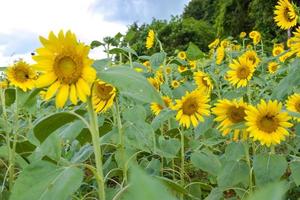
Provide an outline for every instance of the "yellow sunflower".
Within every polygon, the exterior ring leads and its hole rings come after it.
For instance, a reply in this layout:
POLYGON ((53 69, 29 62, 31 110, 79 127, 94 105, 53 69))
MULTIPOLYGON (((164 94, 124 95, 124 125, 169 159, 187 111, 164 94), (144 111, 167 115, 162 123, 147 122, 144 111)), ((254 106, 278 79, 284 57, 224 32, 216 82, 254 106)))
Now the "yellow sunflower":
POLYGON ((274 74, 277 70, 279 67, 279 63, 275 62, 269 62, 268 65, 268 69, 269 73, 274 74))
POLYGON ((178 66, 178 70, 181 74, 182 73, 188 70, 189 69, 185 66, 181 65, 182 66, 178 66))
POLYGON ((232 85, 236 85, 238 88, 241 87, 245 87, 250 79, 252 78, 253 74, 253 73, 255 69, 251 61, 246 59, 245 55, 241 57, 239 57, 238 60, 233 59, 233 64, 232 62, 229 66, 231 70, 230 69, 227 73, 227 79, 232 85))
POLYGON ((225 39, 221 41, 220 46, 224 48, 226 48, 230 45, 230 41, 226 39, 225 39))
POLYGON ((246 59, 247 60, 251 62, 254 67, 257 67, 260 61, 260 60, 256 52, 257 51, 251 50, 249 50, 245 52, 242 56, 244 56, 246 59))
POLYGON ((213 85, 211 80, 209 76, 205 73, 201 71, 199 71, 194 73, 194 78, 196 85, 197 83, 198 88, 204 88, 205 91, 209 93, 210 93, 213 88, 213 85))
POLYGON ((171 83, 171 85, 174 89, 180 86, 180 82, 176 80, 173 80, 171 83))
POLYGON ((113 104, 116 94, 116 88, 111 85, 100 80, 96 80, 93 86, 92 93, 92 98, 93 106, 96 112, 104 112, 108 110, 113 104))
POLYGON ((9 85, 7 80, 4 80, 0 81, 0 89, 4 89, 8 88, 8 84, 9 85))
POLYGON ((245 38, 247 35, 247 33, 245 32, 241 32, 239 36, 241 38, 245 38))
POLYGON ((208 45, 209 49, 214 49, 219 45, 220 41, 220 39, 216 38, 218 39, 216 39, 208 45))
POLYGON ((167 96, 164 96, 162 97, 164 104, 165 105, 161 105, 155 102, 150 104, 152 105, 150 106, 152 111, 155 115, 157 115, 165 108, 170 108, 174 105, 172 105, 172 100, 171 98, 167 96))
POLYGON ((216 53, 216 64, 219 65, 221 64, 225 57, 225 48, 221 46, 217 48, 216 53))
POLYGON ((43 74, 37 79, 37 87, 41 88, 44 87, 49 87, 45 96, 45 100, 48 100, 56 94, 56 107, 61 108, 63 107, 69 98, 72 103, 76 105, 79 97, 81 101, 85 102, 91 91, 90 87, 96 77, 96 72, 92 65, 93 61, 88 56, 90 48, 82 43, 78 42, 75 35, 72 32, 68 31, 64 34, 61 30, 57 36, 51 31, 47 39, 40 36, 40 40, 44 47, 42 47, 36 50, 37 54, 33 58, 37 63, 33 66, 43 74))
POLYGON ((277 5, 275 7, 274 15, 275 13, 274 19, 278 26, 282 29, 286 30, 296 26, 298 18, 297 14, 293 6, 289 1, 290 0, 279 0, 277 5))
POLYGON ((284 48, 280 46, 274 46, 273 51, 272 49, 272 54, 274 57, 279 55, 284 52, 284 48))
MULTIPOLYGON (((288 97, 288 101, 287 99, 286 104, 287 110, 288 110, 292 112, 299 113, 300 115, 300 93, 296 93, 288 97)), ((297 117, 294 118, 299 122, 300 122, 300 118, 299 117, 295 118, 297 117)))
POLYGON ((253 40, 253 44, 256 45, 261 41, 261 36, 260 32, 256 31, 252 31, 249 33, 249 37, 253 40))
POLYGON ((174 105, 172 109, 177 110, 176 120, 179 121, 179 124, 185 126, 183 127, 189 128, 191 124, 195 127, 198 125, 199 121, 204 121, 203 115, 204 116, 209 116, 210 112, 209 109, 210 105, 208 104, 209 102, 209 98, 206 92, 202 89, 198 89, 191 92, 192 93, 186 92, 186 93, 184 97, 183 96, 181 100, 176 100, 176 105, 174 105))
POLYGON ((281 112, 282 104, 277 102, 277 100, 273 101, 271 100, 266 102, 262 99, 260 103, 256 107, 252 106, 249 106, 248 110, 245 111, 247 115, 245 119, 246 119, 247 131, 249 132, 249 136, 252 137, 254 141, 259 140, 262 145, 267 145, 267 146, 279 144, 286 139, 284 138, 290 134, 287 129, 293 125, 287 121, 291 119, 286 112, 281 112))
POLYGON ((193 61, 189 61, 189 63, 190 69, 195 70, 197 66, 197 61, 195 60, 191 60, 193 61))
POLYGON ((143 65, 146 67, 149 72, 152 71, 150 61, 146 61, 142 63, 144 64, 143 65))
POLYGON ((147 78, 151 85, 157 90, 161 89, 160 88, 161 83, 158 79, 150 77, 148 78, 147 78))
POLYGON ((148 35, 146 39, 146 48, 149 49, 153 47, 155 39, 155 32, 153 30, 149 30, 148 35))
POLYGON ((233 131, 234 135, 234 140, 237 140, 241 132, 244 139, 246 135, 247 137, 247 133, 245 129, 232 129, 231 127, 236 124, 243 122, 245 122, 246 111, 248 107, 248 105, 244 102, 242 100, 238 100, 234 99, 235 100, 222 99, 224 100, 218 100, 218 102, 212 110, 212 111, 216 116, 215 121, 219 122, 221 124, 217 127, 222 133, 223 136, 225 136, 229 134, 229 133, 233 131))
POLYGON ((171 74, 172 70, 173 69, 169 66, 167 66, 166 69, 165 69, 167 74, 171 74))
POLYGON ((178 56, 179 59, 184 60, 188 57, 187 56, 185 52, 184 51, 180 51, 177 56, 178 56))
POLYGON ((13 85, 20 88, 25 92, 34 88, 35 86, 35 82, 37 75, 34 69, 27 63, 22 60, 20 60, 13 65, 7 68, 6 73, 8 79, 11 85, 13 85))
POLYGON ((261 34, 257 31, 252 31, 249 33, 249 37, 252 39, 253 39, 258 35, 259 35, 261 34))
POLYGON ((280 62, 284 62, 289 58, 295 54, 296 53, 292 51, 288 51, 290 52, 287 52, 280 56, 279 59, 280 62))
POLYGON ((294 36, 289 39, 290 52, 290 54, 294 54, 295 53, 299 58, 300 56, 300 27, 298 27, 294 33, 293 31, 294 36))

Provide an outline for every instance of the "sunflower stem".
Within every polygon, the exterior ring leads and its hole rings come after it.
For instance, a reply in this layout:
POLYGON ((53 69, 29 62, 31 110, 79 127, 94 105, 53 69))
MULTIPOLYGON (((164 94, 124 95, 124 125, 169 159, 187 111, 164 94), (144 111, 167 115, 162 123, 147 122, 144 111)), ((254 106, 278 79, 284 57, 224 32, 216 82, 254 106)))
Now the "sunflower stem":
POLYGON ((119 136, 119 145, 121 156, 121 162, 123 166, 122 165, 123 176, 123 180, 126 185, 127 181, 127 167, 126 162, 125 145, 125 140, 122 123, 121 118, 120 108, 119 107, 118 100, 116 100, 113 111, 114 112, 116 117, 118 130, 119 136))
MULTIPOLYGON (((184 134, 182 130, 180 128, 179 130, 181 138, 180 140, 181 144, 181 163, 180 172, 181 186, 184 187, 184 175, 185 171, 184 167, 185 157, 184 147, 185 149, 184 144, 184 134)), ((181 200, 185 199, 184 198, 183 194, 181 194, 180 197, 181 200)))
POLYGON ((249 169, 249 188, 251 194, 253 190, 253 181, 252 176, 253 178, 252 169, 250 157, 249 146, 247 142, 244 142, 246 143, 242 143, 244 144, 244 148, 246 157, 246 161, 248 165, 249 169))
POLYGON ((275 154, 276 153, 275 148, 274 144, 273 146, 272 144, 270 148, 270 153, 273 154, 275 154))
POLYGON ((88 100, 87 105, 88 103, 88 112, 90 121, 89 124, 89 129, 91 133, 92 137, 93 146, 94 150, 95 158, 97 173, 99 178, 96 179, 98 186, 98 192, 99 198, 100 200, 104 200, 106 199, 105 194, 105 189, 103 172, 103 168, 102 155, 99 137, 100 137, 98 126, 98 123, 97 116, 94 110, 91 97, 89 97, 88 100))

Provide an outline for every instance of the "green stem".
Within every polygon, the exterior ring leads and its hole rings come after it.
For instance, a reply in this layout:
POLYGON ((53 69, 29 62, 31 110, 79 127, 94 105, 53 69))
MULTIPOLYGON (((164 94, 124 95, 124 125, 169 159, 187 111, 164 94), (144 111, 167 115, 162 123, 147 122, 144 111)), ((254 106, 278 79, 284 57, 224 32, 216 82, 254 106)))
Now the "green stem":
MULTIPOLYGON (((128 55, 130 64, 131 69, 133 69, 132 55, 130 52, 128 53, 129 57, 128 55)), ((130 48, 129 44, 127 44, 127 47, 130 48)))
MULTIPOLYGON (((181 163, 180 172, 181 186, 184 187, 184 175, 185 171, 184 167, 185 159, 184 144, 184 133, 180 130, 179 129, 181 138, 180 140, 181 144, 181 163)), ((180 196, 180 199, 183 200, 184 197, 182 193, 180 196)))
POLYGON ((250 158, 249 147, 248 143, 244 143, 244 148, 246 156, 246 161, 248 165, 250 171, 249 172, 249 187, 250 193, 252 193, 253 187, 253 183, 252 176, 253 178, 252 169, 251 162, 250 158))
POLYGON ((276 150, 275 152, 275 146, 273 145, 271 145, 270 149, 271 151, 270 152, 271 154, 275 154, 276 150))
POLYGON ((91 97, 89 97, 88 100, 87 105, 88 103, 88 111, 90 123, 89 126, 90 133, 91 131, 93 145, 95 157, 97 173, 98 174, 98 178, 96 179, 98 184, 98 192, 99 198, 100 200, 104 200, 106 199, 105 194, 105 189, 103 172, 102 155, 99 137, 100 137, 98 126, 97 116, 94 110, 91 97))
POLYGON ((124 136, 122 123, 121 119, 121 115, 119 107, 118 100, 116 100, 116 103, 115 103, 113 112, 116 114, 114 114, 116 117, 118 130, 119 136, 119 144, 121 156, 121 162, 123 166, 122 165, 123 176, 123 180, 126 185, 127 181, 127 168, 126 163, 125 146, 125 138, 124 136))

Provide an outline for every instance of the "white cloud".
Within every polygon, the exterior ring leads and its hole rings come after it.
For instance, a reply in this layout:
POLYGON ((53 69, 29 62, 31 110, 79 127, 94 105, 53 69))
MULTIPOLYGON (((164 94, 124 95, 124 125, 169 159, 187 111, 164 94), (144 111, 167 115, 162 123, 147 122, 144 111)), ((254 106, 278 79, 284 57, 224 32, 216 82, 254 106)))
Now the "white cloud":
MULTIPOLYGON (((101 39, 106 36, 112 36, 119 32, 125 33, 126 29, 126 25, 116 22, 109 22, 104 20, 102 14, 95 11, 92 7, 96 2, 98 0, 0 0, 0 34, 9 35, 14 35, 31 34, 35 36, 38 41, 38 35, 48 36, 49 31, 53 30, 57 33, 60 29, 68 30, 69 29, 76 33, 78 39, 88 44, 95 39, 101 39)), ((0 50, 0 66, 7 65, 19 57, 25 56, 25 59, 30 59, 30 52, 17 52, 12 56, 6 56, 4 51, 8 51, 7 46, 8 48, 10 42, 15 42, 12 40, 8 40, 6 44, 1 43, 0 50)), ((104 55, 100 49, 92 52, 93 57, 104 57, 104 55)), ((9 52, 14 52, 14 50, 10 50, 9 52)))

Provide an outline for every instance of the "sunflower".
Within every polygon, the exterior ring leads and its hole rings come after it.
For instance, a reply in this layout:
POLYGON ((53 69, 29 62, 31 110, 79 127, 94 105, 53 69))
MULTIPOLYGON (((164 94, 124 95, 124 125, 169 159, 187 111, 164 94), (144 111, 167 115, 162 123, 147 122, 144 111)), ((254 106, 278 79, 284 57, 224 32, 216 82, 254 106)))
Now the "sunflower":
POLYGON ((281 46, 274 46, 273 51, 272 49, 272 54, 274 57, 279 55, 284 52, 284 48, 281 46))
POLYGON ((160 88, 161 82, 156 78, 149 77, 148 79, 147 77, 147 79, 153 87, 157 90, 161 89, 160 88))
POLYGON ((174 89, 180 86, 180 82, 176 80, 173 80, 171 83, 171 85, 174 89))
MULTIPOLYGON (((288 97, 288 101, 287 99, 286 104, 287 110, 288 110, 292 112, 299 113, 300 115, 300 93, 296 93, 288 97)), ((298 118, 294 118, 299 122, 300 122, 300 117, 296 117, 298 118)))
POLYGON ((220 41, 220 39, 216 38, 218 39, 216 39, 208 45, 209 50, 210 49, 214 49, 219 45, 220 41))
POLYGON ((253 74, 253 73, 255 69, 251 61, 246 59, 245 55, 241 57, 239 57, 238 60, 235 60, 234 58, 233 62, 228 66, 232 69, 231 70, 227 72, 227 79, 232 85, 236 85, 238 88, 241 87, 245 87, 250 79, 252 78, 253 74))
POLYGON ((78 42, 75 35, 68 30, 65 35, 61 30, 57 36, 51 31, 48 38, 40 37, 40 40, 44 47, 37 49, 37 55, 33 56, 33 58, 37 63, 33 66, 43 74, 37 79, 37 87, 41 88, 45 87, 49 87, 45 96, 45 100, 48 100, 56 94, 56 107, 61 108, 64 106, 68 99, 76 106, 79 97, 81 101, 85 102, 91 91, 90 87, 96 76, 96 72, 92 65, 93 61, 87 57, 90 49, 90 48, 82 43, 78 42))
POLYGON ((247 33, 245 32, 241 32, 239 36, 241 38, 245 38, 247 35, 247 33))
POLYGON ((144 64, 143 65, 146 67, 149 72, 152 71, 150 61, 146 61, 142 63, 144 64))
POLYGON ((275 7, 274 15, 275 13, 274 19, 278 26, 282 29, 286 30, 296 26, 298 18, 297 14, 293 6, 289 1, 290 0, 279 0, 277 5, 275 7))
POLYGON ((244 56, 246 60, 250 61, 254 67, 257 67, 260 61, 260 60, 256 52, 257 51, 251 50, 249 50, 245 52, 242 56, 244 56))
POLYGON ((165 108, 170 108, 174 105, 172 105, 172 100, 171 98, 167 96, 164 96, 162 97, 164 104, 165 105, 161 105, 155 102, 150 104, 152 105, 150 106, 152 111, 155 115, 157 115, 165 108))
POLYGON ((209 98, 206 92, 202 89, 198 89, 191 92, 192 93, 186 92, 186 93, 184 97, 183 96, 181 100, 176 100, 176 105, 174 105, 172 109, 177 110, 176 120, 179 121, 179 124, 185 126, 183 127, 189 128, 191 124, 195 127, 198 125, 199 121, 204 121, 203 115, 204 116, 209 116, 210 113, 209 108, 210 107, 208 103, 209 102, 209 98))
POLYGON ((257 31, 252 31, 249 33, 249 37, 252 39, 253 39, 258 35, 259 35, 261 34, 257 31))
POLYGON ((231 50, 235 51, 239 51, 241 49, 241 45, 237 44, 238 45, 233 45, 231 46, 231 50))
POLYGON ((180 51, 177 56, 178 56, 179 59, 184 60, 188 57, 187 56, 185 52, 184 51, 180 51))
POLYGON ((294 36, 289 39, 289 44, 291 51, 290 51, 291 53, 289 54, 296 54, 299 58, 300 56, 300 27, 298 27, 294 33, 293 31, 294 36))
POLYGON ((221 47, 226 48, 230 45, 230 41, 226 39, 224 40, 222 40, 220 44, 221 47))
POLYGON ((220 124, 218 128, 222 133, 223 137, 224 136, 228 135, 231 131, 234 131, 234 140, 236 140, 241 132, 243 136, 247 133, 244 129, 232 129, 231 127, 236 124, 240 123, 245 122, 246 111, 248 107, 248 105, 244 102, 242 100, 238 100, 234 99, 235 100, 222 99, 224 100, 218 100, 218 101, 212 111, 216 116, 215 121, 220 122, 220 124))
POLYGON ((256 45, 261 41, 261 36, 260 32, 256 31, 252 31, 249 33, 249 37, 253 40, 253 44, 256 45))
POLYGON ((160 69, 156 71, 155 74, 155 79, 159 81, 161 85, 163 82, 164 84, 164 76, 162 70, 163 69, 160 69))
POLYGON ((7 68, 6 73, 8 79, 11 85, 13 85, 20 88, 25 92, 34 88, 35 86, 35 82, 37 75, 34 69, 27 63, 22 60, 20 60, 13 65, 7 68))
POLYGON ((279 63, 275 62, 269 62, 268 65, 268 69, 269 73, 274 74, 277 70, 279 67, 279 63))
POLYGON ((216 64, 219 65, 221 64, 225 57, 225 48, 221 46, 217 48, 216 53, 216 64))
POLYGON ((166 69, 165 69, 167 74, 171 74, 172 70, 173 69, 169 66, 167 66, 166 69))
POLYGON ((155 33, 152 29, 150 30, 149 30, 146 40, 146 48, 149 49, 153 47, 155 39, 155 33))
POLYGON ((189 69, 185 66, 181 65, 182 66, 178 66, 178 70, 181 74, 182 73, 188 70, 189 69))
POLYGON ((198 88, 204 88, 205 91, 209 93, 210 93, 213 88, 213 85, 209 76, 205 73, 201 71, 199 71, 194 73, 194 78, 196 85, 197 83, 198 88))
POLYGON ((104 112, 110 108, 113 104, 116 94, 116 88, 111 85, 100 80, 96 80, 93 86, 92 93, 92 98, 93 106, 96 112, 104 112))
POLYGON ((9 85, 7 80, 6 79, 1 81, 0 82, 0 89, 4 89, 8 88, 8 84, 9 85))
POLYGON ((249 132, 249 136, 252 137, 254 141, 259 140, 262 145, 266 145, 268 146, 278 144, 285 140, 285 137, 289 135, 289 133, 286 128, 288 128, 293 125, 287 121, 291 119, 286 112, 281 112, 282 104, 277 102, 277 100, 273 101, 271 100, 266 102, 262 99, 260 103, 255 107, 250 105, 247 111, 246 109, 246 119, 247 131, 249 132))
POLYGON ((190 61, 188 62, 190 67, 190 69, 195 70, 197 66, 197 61, 195 60, 190 61))
POLYGON ((296 53, 292 51, 288 51, 290 52, 287 52, 280 56, 279 59, 280 62, 284 62, 289 58, 295 54, 296 53))

